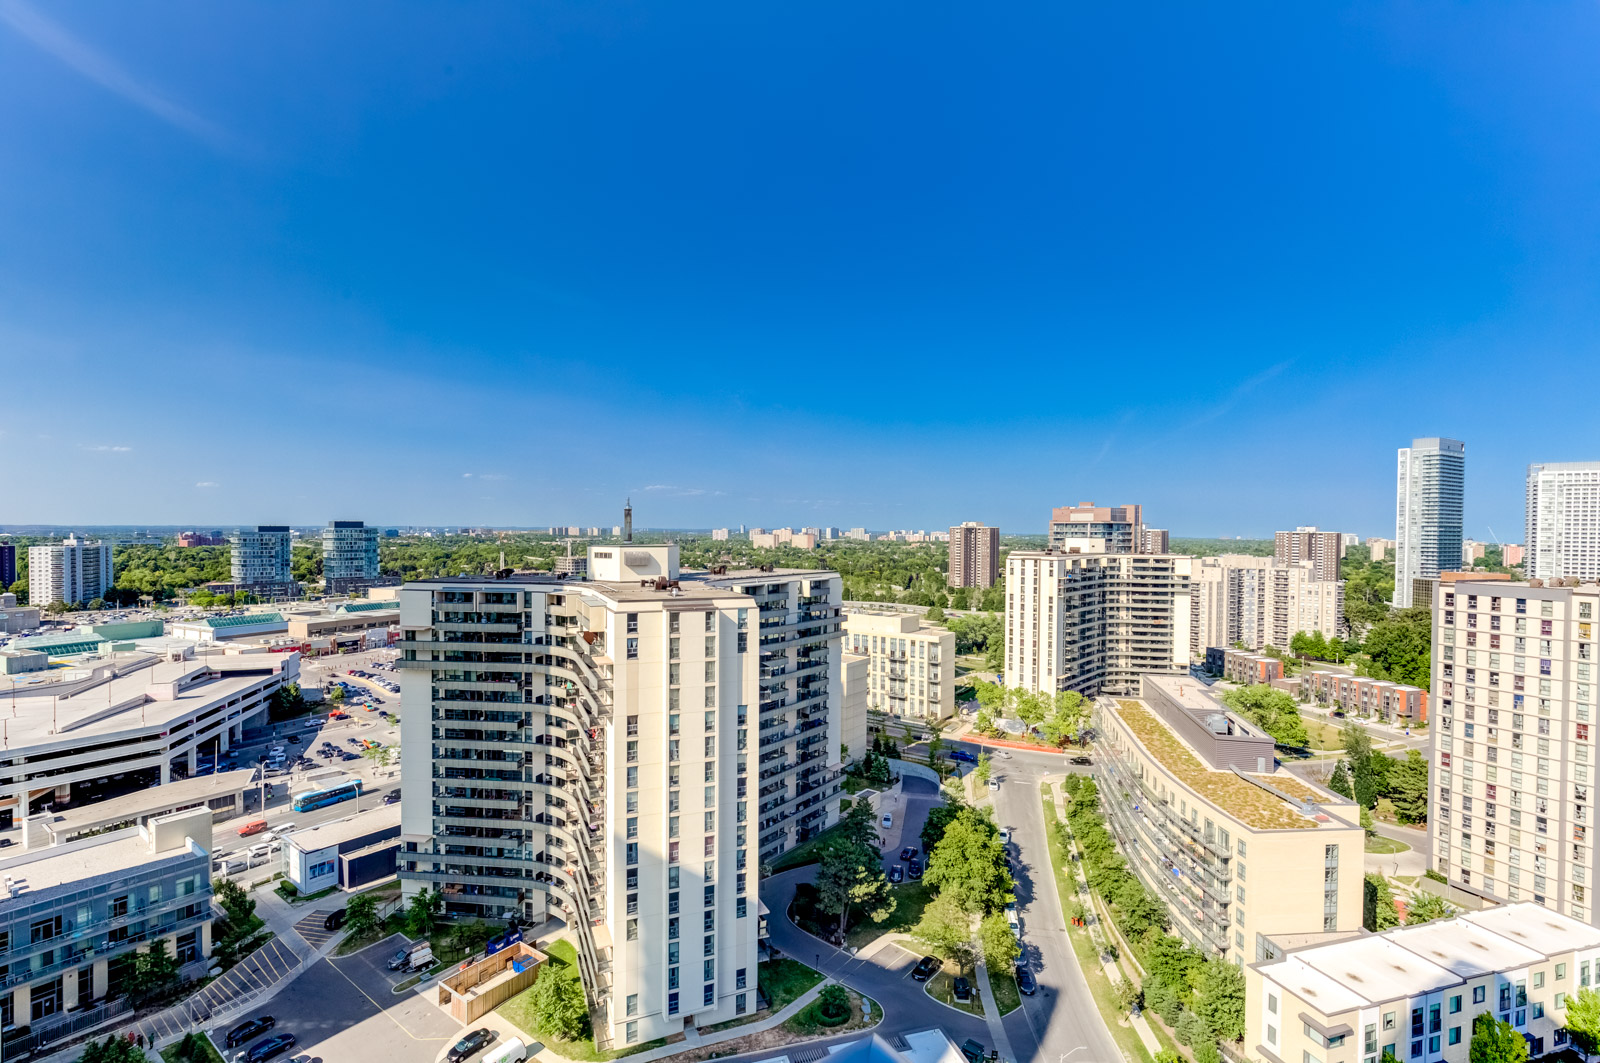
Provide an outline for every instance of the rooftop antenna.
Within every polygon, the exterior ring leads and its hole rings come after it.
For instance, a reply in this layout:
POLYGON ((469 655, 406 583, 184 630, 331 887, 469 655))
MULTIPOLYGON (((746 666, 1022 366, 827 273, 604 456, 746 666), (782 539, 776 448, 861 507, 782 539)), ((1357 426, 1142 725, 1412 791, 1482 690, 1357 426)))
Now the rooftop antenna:
POLYGON ((623 541, 626 543, 632 543, 632 519, 631 498, 626 500, 623 515, 623 541))

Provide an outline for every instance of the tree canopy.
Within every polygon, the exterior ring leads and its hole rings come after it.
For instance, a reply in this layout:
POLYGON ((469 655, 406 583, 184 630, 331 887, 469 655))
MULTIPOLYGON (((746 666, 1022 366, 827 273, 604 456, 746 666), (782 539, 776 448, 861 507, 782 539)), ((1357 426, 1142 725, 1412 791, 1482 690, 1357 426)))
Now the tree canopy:
POLYGON ((996 912, 1013 900, 1014 883, 1006 865, 1004 848, 992 823, 974 809, 962 809, 948 825, 930 853, 924 873, 924 881, 939 893, 952 896, 964 910, 978 914, 996 912))
POLYGON ((1227 706, 1262 728, 1280 745, 1302 747, 1308 744, 1309 738, 1295 700, 1289 693, 1264 684, 1258 684, 1230 690, 1221 699, 1227 706))
POLYGON ((1473 1020, 1471 1041, 1469 1047, 1469 1063, 1525 1063, 1528 1057, 1528 1048, 1526 1040, 1510 1023, 1497 1019, 1491 1012, 1481 1012, 1473 1020))

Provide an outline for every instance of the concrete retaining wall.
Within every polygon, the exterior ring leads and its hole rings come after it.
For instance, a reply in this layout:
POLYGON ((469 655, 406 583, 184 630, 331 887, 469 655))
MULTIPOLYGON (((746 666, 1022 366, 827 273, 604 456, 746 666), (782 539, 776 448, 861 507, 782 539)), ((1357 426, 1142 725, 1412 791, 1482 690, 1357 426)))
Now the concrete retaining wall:
POLYGON ((928 780, 938 785, 940 781, 938 774, 934 769, 924 765, 893 758, 889 758, 889 764, 893 773, 903 776, 909 776, 928 780))

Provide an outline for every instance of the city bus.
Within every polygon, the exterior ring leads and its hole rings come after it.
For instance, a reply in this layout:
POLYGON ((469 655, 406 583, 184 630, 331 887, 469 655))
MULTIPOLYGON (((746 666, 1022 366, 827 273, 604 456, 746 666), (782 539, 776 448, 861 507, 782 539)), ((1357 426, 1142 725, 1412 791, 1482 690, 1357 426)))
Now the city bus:
POLYGON ((362 792, 362 785, 360 779, 330 788, 307 792, 294 798, 292 807, 295 812, 306 812, 347 800, 358 798, 362 792))

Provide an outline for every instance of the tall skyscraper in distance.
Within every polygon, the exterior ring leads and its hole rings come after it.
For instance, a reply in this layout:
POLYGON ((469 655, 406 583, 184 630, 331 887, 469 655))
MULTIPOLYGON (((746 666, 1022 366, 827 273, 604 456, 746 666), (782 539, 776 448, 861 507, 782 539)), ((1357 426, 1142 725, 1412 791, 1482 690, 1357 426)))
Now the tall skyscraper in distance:
POLYGON ((231 550, 230 559, 232 582, 241 587, 282 586, 291 583, 291 537, 289 526, 257 526, 253 529, 242 529, 230 538, 231 550))
POLYGON ((1572 577, 1587 579, 1600 577, 1600 462, 1531 463, 1527 470, 1525 529, 1526 574, 1530 577, 1545 579, 1572 577))
POLYGON ((964 588, 989 588, 998 579, 998 528, 984 526, 982 522, 969 522, 949 528, 948 586, 964 588))
POLYGON ((322 531, 323 571, 325 589, 330 593, 346 593, 373 585, 379 578, 378 541, 378 528, 365 526, 363 521, 336 521, 330 522, 322 531))
POLYGON ((1130 554, 1140 552, 1142 521, 1142 506, 1134 504, 1099 508, 1090 503, 1081 503, 1077 506, 1053 508, 1049 531, 1049 547, 1062 550, 1071 540, 1098 539, 1104 543, 1103 553, 1130 554))
POLYGON ((1398 449, 1397 476, 1395 608, 1407 608, 1413 606, 1413 579, 1436 579, 1441 572, 1460 570, 1463 527, 1465 444, 1458 440, 1441 437, 1414 438, 1411 446, 1398 449))
POLYGON ((1287 564, 1308 562, 1312 565, 1314 578, 1320 580, 1339 580, 1339 562, 1342 555, 1342 533, 1320 531, 1315 527, 1300 527, 1292 531, 1279 531, 1275 533, 1275 560, 1287 564))
POLYGON ((81 542, 72 536, 55 545, 29 546, 29 606, 41 608, 57 602, 69 605, 84 605, 107 594, 113 585, 113 546, 103 541, 81 542))
POLYGON ((2 542, 0 546, 0 590, 7 590, 17 579, 16 552, 16 546, 10 542, 2 542))

